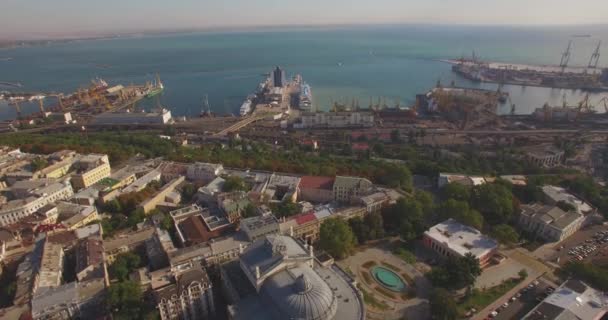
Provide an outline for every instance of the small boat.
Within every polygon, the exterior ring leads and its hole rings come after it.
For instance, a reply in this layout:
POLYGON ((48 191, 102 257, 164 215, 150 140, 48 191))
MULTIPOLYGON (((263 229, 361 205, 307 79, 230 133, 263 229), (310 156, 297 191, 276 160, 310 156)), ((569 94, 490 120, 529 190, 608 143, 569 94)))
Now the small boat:
POLYGON ((337 65, 337 66, 342 67, 343 65, 343 63, 342 62, 338 62, 337 65))

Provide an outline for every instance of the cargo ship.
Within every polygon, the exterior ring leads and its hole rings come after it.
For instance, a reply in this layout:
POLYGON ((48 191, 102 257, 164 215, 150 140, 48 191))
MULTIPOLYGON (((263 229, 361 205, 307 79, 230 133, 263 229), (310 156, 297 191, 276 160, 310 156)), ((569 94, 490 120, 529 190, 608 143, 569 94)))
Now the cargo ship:
POLYGON ((154 83, 151 88, 146 95, 146 98, 150 98, 155 96, 163 92, 164 88, 164 86, 160 79, 161 78, 157 75, 154 83))

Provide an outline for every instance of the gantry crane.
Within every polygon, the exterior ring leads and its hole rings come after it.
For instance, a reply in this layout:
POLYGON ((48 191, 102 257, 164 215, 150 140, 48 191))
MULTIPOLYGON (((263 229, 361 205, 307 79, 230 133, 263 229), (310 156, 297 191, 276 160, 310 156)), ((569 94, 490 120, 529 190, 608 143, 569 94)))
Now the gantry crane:
POLYGON ((600 49, 602 42, 600 39, 597 46, 590 59, 588 66, 590 68, 597 68, 597 67, 599 63, 600 53, 600 49))
POLYGON ((560 62, 560 66, 562 69, 562 73, 568 65, 571 55, 572 41, 570 40, 566 49, 567 50, 563 52, 562 55, 560 62))
POLYGON ((605 112, 608 116, 608 97, 603 97, 598 103, 598 104, 602 104, 602 102, 605 110, 605 112))

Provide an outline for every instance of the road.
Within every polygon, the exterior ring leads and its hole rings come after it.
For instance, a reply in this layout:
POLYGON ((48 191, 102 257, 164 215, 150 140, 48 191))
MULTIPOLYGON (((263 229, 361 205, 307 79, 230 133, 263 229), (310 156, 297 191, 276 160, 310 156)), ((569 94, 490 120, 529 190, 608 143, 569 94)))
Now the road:
POLYGON ((544 298, 544 294, 546 289, 550 286, 555 287, 547 281, 541 278, 539 281, 539 285, 532 289, 522 294, 520 298, 510 303, 508 307, 500 310, 498 316, 493 319, 500 320, 512 320, 521 319, 539 303, 537 300, 538 297, 544 298))

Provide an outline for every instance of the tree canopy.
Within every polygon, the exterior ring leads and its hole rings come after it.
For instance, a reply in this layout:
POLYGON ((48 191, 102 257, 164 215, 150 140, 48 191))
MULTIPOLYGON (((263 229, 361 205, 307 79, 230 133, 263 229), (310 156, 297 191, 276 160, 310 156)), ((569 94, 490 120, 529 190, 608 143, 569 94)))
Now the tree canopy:
POLYGON ((335 218, 331 218, 324 221, 321 226, 319 243, 320 247, 329 253, 329 254, 338 259, 342 259, 351 254, 354 249, 356 243, 356 239, 347 222, 341 219, 335 218))
POLYGON ((507 187, 501 184, 484 184, 474 187, 471 201, 473 208, 479 211, 487 221, 493 224, 503 223, 507 223, 514 213, 513 198, 512 191, 507 187))
POLYGON ((139 284, 132 281, 125 281, 123 282, 118 282, 111 285, 108 290, 107 299, 107 305, 114 318, 123 320, 137 319, 141 319, 142 309, 142 304, 143 296, 139 284))
POLYGON ((439 320, 456 320, 458 317, 458 309, 456 303, 450 293, 446 289, 440 288, 435 288, 432 293, 429 300, 432 319, 439 320))
POLYGON ((443 219, 447 219, 452 218, 466 225, 468 225, 478 229, 483 229, 484 220, 483 216, 476 210, 470 208, 468 202, 450 199, 440 205, 438 209, 439 216, 443 219))
POLYGON ((136 254, 131 252, 127 252, 117 256, 115 260, 110 267, 110 275, 120 281, 124 281, 128 279, 130 273, 136 269, 141 266, 141 261, 140 257, 136 254))
POLYGON ((349 220, 349 224, 359 243, 359 244, 363 244, 368 241, 383 238, 385 234, 382 215, 377 213, 367 214, 364 218, 357 217, 349 220))
POLYGON ((505 224, 501 224, 496 226, 492 230, 492 237, 499 241, 500 243, 504 244, 509 245, 517 243, 519 239, 519 235, 515 229, 509 225, 505 224))
POLYGON ((461 289, 465 287, 471 288, 475 282, 477 277, 481 274, 481 270, 478 259, 468 252, 465 256, 460 258, 450 257, 443 266, 436 267, 430 272, 427 275, 431 282, 436 286, 448 289, 461 289))

